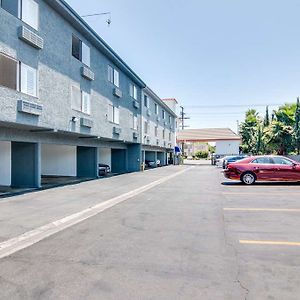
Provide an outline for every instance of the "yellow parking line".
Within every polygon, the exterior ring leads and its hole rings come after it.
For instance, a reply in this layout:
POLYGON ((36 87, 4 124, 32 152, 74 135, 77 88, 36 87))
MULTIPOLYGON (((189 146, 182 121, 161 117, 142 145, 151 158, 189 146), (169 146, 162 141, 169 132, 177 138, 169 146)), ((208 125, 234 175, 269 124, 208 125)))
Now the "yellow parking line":
POLYGON ((239 243, 242 244, 262 245, 271 245, 288 246, 300 246, 300 242, 293 242, 275 241, 264 241, 246 240, 239 240, 239 243))
POLYGON ((300 212, 300 209, 296 208, 295 209, 289 208, 223 208, 224 211, 239 211, 244 212, 242 211, 249 212, 247 211, 252 212, 300 212))

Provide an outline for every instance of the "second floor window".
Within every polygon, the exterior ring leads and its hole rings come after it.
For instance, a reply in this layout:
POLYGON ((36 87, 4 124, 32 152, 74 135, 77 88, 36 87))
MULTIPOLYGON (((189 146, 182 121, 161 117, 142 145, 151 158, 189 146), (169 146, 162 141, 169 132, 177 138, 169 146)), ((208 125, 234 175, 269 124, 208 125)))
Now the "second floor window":
POLYGON ((74 35, 72 35, 72 55, 83 63, 87 66, 90 67, 90 48, 76 36, 74 35))
POLYGON ((159 127, 155 126, 155 137, 159 136, 158 135, 158 128, 159 127))
POLYGON ((113 123, 117 124, 121 123, 119 121, 119 108, 112 105, 109 105, 108 118, 109 121, 113 123))
POLYGON ((158 115, 158 106, 155 102, 155 114, 158 115))
POLYGON ((166 111, 162 110, 162 119, 165 119, 165 112, 166 111))
POLYGON ((132 114, 130 114, 130 117, 132 121, 132 127, 130 127, 134 130, 138 130, 138 118, 132 114))
POLYGON ((31 67, 8 56, 4 54, 0 53, 0 85, 29 95, 37 98, 37 69, 31 67))
POLYGON ((119 87, 120 84, 119 79, 119 72, 111 66, 109 64, 108 66, 108 81, 112 83, 116 86, 119 87))
POLYGON ((91 107, 90 94, 80 90, 80 88, 76 86, 72 86, 72 108, 75 110, 80 111, 86 114, 90 114, 91 112, 91 107))
POLYGON ((149 126, 150 128, 149 122, 145 121, 144 124, 144 133, 147 134, 148 134, 150 129, 149 126))
POLYGON ((21 81, 20 90, 21 92, 32 96, 35 97, 37 96, 37 70, 23 63, 20 64, 21 68, 21 77, 20 75, 21 81))
POLYGON ((23 21, 36 30, 38 30, 39 8, 38 3, 34 0, 1 0, 1 7, 5 10, 23 21))

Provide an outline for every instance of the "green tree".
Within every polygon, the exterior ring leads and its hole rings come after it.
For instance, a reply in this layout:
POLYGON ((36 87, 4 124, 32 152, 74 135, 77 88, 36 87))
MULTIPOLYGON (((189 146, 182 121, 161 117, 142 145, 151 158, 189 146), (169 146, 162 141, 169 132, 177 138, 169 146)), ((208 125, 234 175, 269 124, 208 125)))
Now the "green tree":
POLYGON ((254 109, 249 109, 246 113, 245 117, 245 121, 241 123, 240 128, 240 135, 242 139, 242 151, 245 153, 257 154, 260 153, 262 146, 262 132, 261 125, 262 127, 262 122, 257 111, 254 109))
POLYGON ((286 104, 282 106, 276 111, 274 111, 274 117, 269 126, 264 129, 263 138, 267 148, 267 152, 271 152, 276 153, 282 155, 287 154, 292 151, 293 151, 295 147, 294 138, 295 128, 294 130, 295 125, 296 105, 294 104, 286 104))
POLYGON ((266 113, 264 121, 264 127, 268 127, 270 124, 269 112, 269 108, 267 105, 266 109, 266 113))

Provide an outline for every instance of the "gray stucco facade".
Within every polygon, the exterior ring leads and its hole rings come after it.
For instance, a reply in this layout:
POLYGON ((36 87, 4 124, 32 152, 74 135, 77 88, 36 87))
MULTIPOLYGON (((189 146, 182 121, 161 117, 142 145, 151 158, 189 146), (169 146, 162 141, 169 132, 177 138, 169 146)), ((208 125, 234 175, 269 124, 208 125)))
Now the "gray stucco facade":
MULTIPOLYGON (((159 144, 154 133, 149 133, 151 142, 145 142, 143 123, 147 113, 143 106, 143 96, 150 93, 146 85, 116 53, 62 0, 34 0, 38 5, 38 26, 37 30, 33 28, 20 19, 0 7, 0 54, 15 60, 18 67, 24 64, 36 70, 37 93, 34 97, 22 92, 19 88, 13 89, 0 85, 0 141, 9 142, 18 142, 18 149, 22 146, 21 142, 34 144, 35 161, 31 171, 37 176, 31 181, 40 186, 39 176, 43 175, 43 168, 39 166, 41 153, 40 146, 44 144, 67 145, 77 148, 77 159, 82 156, 82 161, 77 161, 77 171, 90 177, 97 175, 95 170, 88 170, 88 166, 101 162, 101 155, 97 148, 118 149, 124 149, 119 159, 124 171, 130 172, 139 170, 143 159, 143 149, 153 150, 162 152, 173 151, 175 139, 175 116, 153 92, 150 95, 159 106, 159 110, 165 109, 168 114, 172 115, 172 124, 165 123, 169 119, 158 121, 160 128, 167 127, 166 138, 161 138, 159 144), (90 63, 88 66, 72 55, 72 36, 79 39, 84 45, 90 49, 90 63), (88 100, 89 108, 84 112, 74 107, 75 92, 81 95, 88 95, 88 100), (118 85, 109 81, 108 67, 118 72, 118 85), (25 31, 35 38, 33 43, 19 34, 25 31), (135 91, 134 96, 130 90, 134 85, 135 91), (89 162, 87 166, 83 166, 85 160, 89 162), (117 110, 116 117, 112 111, 117 110), (85 149, 81 147, 90 147, 85 149)), ((149 110, 153 110, 151 121, 157 123, 157 117, 154 112, 153 104, 151 99, 149 110)), ((114 151, 115 160, 118 160, 118 151, 114 151)), ((10 153, 11 160, 18 155, 10 153)), ((16 172, 12 169, 11 176, 16 172)))

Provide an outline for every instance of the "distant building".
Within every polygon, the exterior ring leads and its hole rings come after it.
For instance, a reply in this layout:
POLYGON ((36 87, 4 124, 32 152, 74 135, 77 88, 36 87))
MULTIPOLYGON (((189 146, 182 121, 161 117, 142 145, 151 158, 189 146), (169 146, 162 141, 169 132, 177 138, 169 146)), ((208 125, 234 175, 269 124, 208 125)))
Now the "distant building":
MULTIPOLYGON (((188 149, 195 149, 202 143, 215 143, 216 149, 216 154, 221 155, 232 155, 239 154, 239 150, 241 139, 235 132, 228 128, 208 128, 204 129, 191 129, 179 131, 177 134, 177 143, 180 145, 187 145, 188 149)), ((185 155, 191 155, 189 154, 185 152, 185 155)), ((184 149, 187 149, 185 146, 184 149)))

